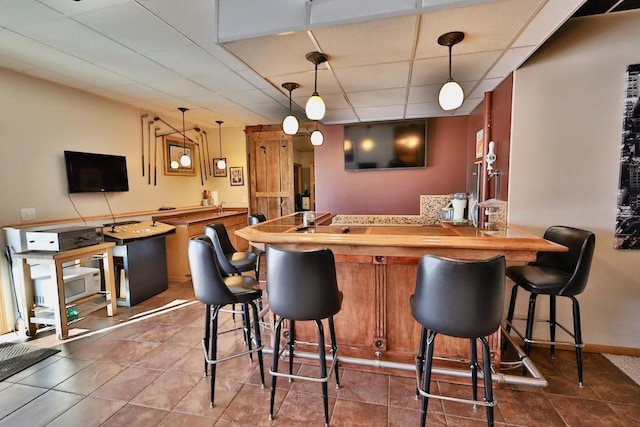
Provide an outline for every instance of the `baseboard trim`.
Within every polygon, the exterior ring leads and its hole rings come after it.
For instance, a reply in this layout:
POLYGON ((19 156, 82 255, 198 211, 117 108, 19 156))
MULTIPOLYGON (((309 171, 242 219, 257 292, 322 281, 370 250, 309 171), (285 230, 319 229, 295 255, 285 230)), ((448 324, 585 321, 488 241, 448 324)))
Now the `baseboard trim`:
MULTIPOLYGON (((604 353, 609 354, 640 357, 640 348, 635 348, 603 345, 597 344, 585 344, 582 351, 589 353, 604 353)), ((524 348, 524 341, 518 337, 514 337, 514 341, 522 348, 524 348)), ((555 350, 566 351, 574 351, 566 346, 557 346, 555 350)), ((541 348, 549 348, 549 344, 532 344, 532 347, 541 348)))

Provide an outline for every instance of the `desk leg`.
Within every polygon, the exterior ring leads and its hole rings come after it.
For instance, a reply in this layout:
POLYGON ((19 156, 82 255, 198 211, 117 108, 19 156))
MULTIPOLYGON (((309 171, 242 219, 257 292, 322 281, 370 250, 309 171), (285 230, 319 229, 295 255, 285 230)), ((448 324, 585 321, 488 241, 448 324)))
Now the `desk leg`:
POLYGON ((56 294, 56 305, 54 309, 54 318, 58 339, 62 340, 68 338, 68 330, 66 310, 66 297, 64 284, 63 269, 61 261, 50 262, 50 277, 55 277, 58 290, 56 294))
POLYGON ((107 310, 108 316, 113 316, 117 314, 117 296, 115 288, 114 272, 113 253, 112 248, 108 248, 104 255, 102 260, 105 283, 106 297, 108 301, 107 310))
POLYGON ((20 259, 20 265, 22 272, 21 277, 22 279, 20 285, 21 292, 18 293, 18 304, 19 304, 26 330, 25 333, 29 336, 35 336, 37 328, 30 320, 35 314, 33 308, 35 303, 34 296, 34 287, 31 275, 31 268, 26 259, 20 259))

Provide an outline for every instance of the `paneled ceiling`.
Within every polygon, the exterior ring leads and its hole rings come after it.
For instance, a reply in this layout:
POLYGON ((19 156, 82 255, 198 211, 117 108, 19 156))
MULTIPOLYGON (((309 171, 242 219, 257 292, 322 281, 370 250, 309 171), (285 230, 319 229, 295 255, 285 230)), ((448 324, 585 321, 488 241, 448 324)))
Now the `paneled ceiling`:
POLYGON ((304 117, 303 107, 314 86, 313 64, 304 59, 307 52, 320 51, 328 55, 329 61, 318 68, 318 91, 327 104, 326 124, 468 114, 482 99, 485 91, 490 91, 523 62, 584 4, 582 0, 362 0, 0 0, 0 66, 128 104, 153 113, 179 120, 178 106, 188 107, 187 121, 216 128, 216 120, 225 120, 225 126, 243 126, 280 122, 289 109, 288 92, 280 86, 289 80, 301 84, 293 93, 294 109, 300 120, 304 117), (436 44, 439 35, 453 30, 465 32, 465 40, 453 48, 452 75, 463 86, 466 96, 463 106, 454 112, 444 112, 437 104, 438 89, 448 78, 448 48, 436 44))

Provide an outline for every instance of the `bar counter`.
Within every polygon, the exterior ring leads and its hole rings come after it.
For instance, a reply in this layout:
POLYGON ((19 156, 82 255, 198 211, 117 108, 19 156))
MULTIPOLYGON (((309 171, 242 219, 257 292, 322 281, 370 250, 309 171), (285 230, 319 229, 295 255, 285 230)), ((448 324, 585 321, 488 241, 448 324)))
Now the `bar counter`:
MULTIPOLYGON (((371 370, 402 365, 413 366, 418 347, 420 326, 411 315, 409 300, 414 291, 418 259, 423 255, 430 254, 460 259, 485 259, 503 253, 507 260, 521 262, 534 260, 538 251, 567 251, 565 247, 514 229, 485 230, 462 224, 443 223, 438 225, 332 225, 330 213, 317 213, 315 226, 302 227, 302 213, 296 213, 237 230, 236 235, 249 241, 251 245, 262 248, 268 245, 286 249, 301 250, 328 248, 334 252, 339 286, 344 296, 342 310, 335 318, 337 339, 341 357, 354 361, 360 361, 371 370)), ((436 347, 436 356, 460 359, 468 359, 469 341, 440 335, 436 347)), ((492 354, 492 363, 498 370, 501 359, 500 331, 488 337, 492 354)), ((311 325, 302 325, 296 322, 296 336, 312 343, 315 339, 315 331, 311 325)))

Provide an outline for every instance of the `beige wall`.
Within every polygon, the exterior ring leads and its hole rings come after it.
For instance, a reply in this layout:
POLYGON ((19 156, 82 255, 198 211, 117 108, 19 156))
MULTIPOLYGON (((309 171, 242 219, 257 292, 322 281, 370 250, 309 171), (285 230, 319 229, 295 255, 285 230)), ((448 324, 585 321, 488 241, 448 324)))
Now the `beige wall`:
MULTIPOLYGON (((130 192, 106 194, 115 215, 137 211, 154 210, 163 205, 181 207, 199 205, 203 188, 218 192, 226 206, 247 207, 248 185, 231 187, 229 178, 209 178, 202 187, 200 177, 164 176, 162 168, 162 152, 158 151, 158 186, 148 185, 147 177, 142 177, 140 147, 141 137, 140 110, 79 91, 0 68, 0 144, 2 151, 0 174, 0 226, 21 223, 20 208, 36 208, 38 222, 79 217, 68 197, 63 152, 69 150, 126 155, 130 192)), ((246 178, 246 146, 244 129, 222 126, 223 154, 230 166, 243 166, 246 178)), ((85 217, 109 215, 109 209, 102 194, 75 194, 70 195, 79 212, 85 217)), ((0 282, 8 317, 13 314, 7 269, 3 256, 0 260, 0 282)), ((211 157, 218 157, 218 128, 206 128, 209 140, 211 157)), ((159 115, 175 127, 180 128, 182 123, 159 115)), ((89 223, 95 225, 110 221, 101 219, 89 223)), ((0 243, 4 251, 4 235, 0 232, 0 243)), ((200 123, 190 123, 202 127, 200 123)))
MULTIPOLYGON (((622 251, 613 249, 625 79, 626 65, 640 63, 640 11, 571 20, 529 61, 515 73, 509 199, 509 224, 540 234, 549 226, 557 224, 570 225, 591 230, 596 233, 596 250, 588 287, 580 298, 584 339, 586 343, 625 347, 640 348, 640 251, 622 251)), ((558 303, 559 321, 571 326, 571 310, 567 300, 558 303)), ((525 312, 525 298, 521 298, 519 312, 525 312)))
MULTIPOLYGON (((164 176, 162 168, 161 142, 158 143, 158 185, 148 185, 147 177, 142 177, 140 147, 141 139, 140 110, 79 91, 0 69, 0 93, 3 100, 0 118, 0 135, 3 151, 0 179, 2 183, 2 202, 0 206, 0 225, 20 222, 20 208, 32 207, 37 209, 37 221, 78 217, 67 195, 63 150, 71 150, 126 155, 130 190, 124 193, 109 193, 108 198, 114 213, 156 209, 160 206, 190 206, 200 204, 202 189, 217 190, 228 206, 245 206, 246 187, 230 187, 228 178, 209 178, 202 187, 200 177, 164 176)), ((239 128, 229 128, 222 126, 223 153, 230 166, 245 166, 246 152, 244 132, 239 128)), ((109 214, 103 194, 72 194, 72 198, 83 217, 109 214)), ((207 129, 211 157, 218 156, 218 128, 207 129)), ((182 124, 159 115, 178 129, 182 124)))

